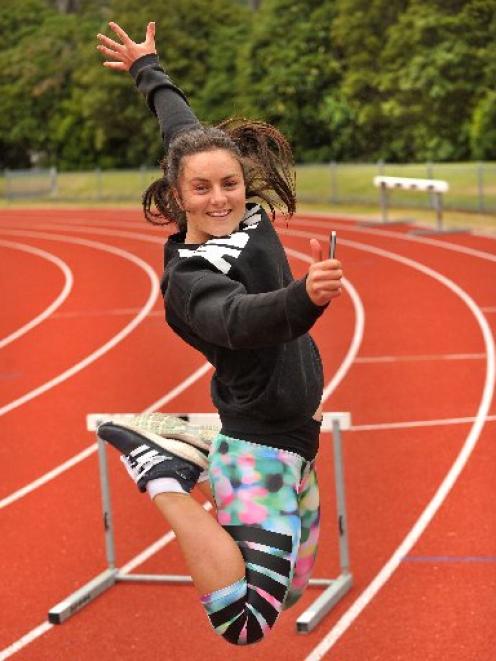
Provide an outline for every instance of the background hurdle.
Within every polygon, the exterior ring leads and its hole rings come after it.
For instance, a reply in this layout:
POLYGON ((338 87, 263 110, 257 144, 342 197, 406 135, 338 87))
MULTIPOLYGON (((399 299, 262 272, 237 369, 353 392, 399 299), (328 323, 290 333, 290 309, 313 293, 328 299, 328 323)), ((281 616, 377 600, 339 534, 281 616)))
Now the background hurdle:
MULTIPOLYGON (((296 619, 296 631, 302 633, 310 632, 334 605, 349 591, 353 583, 352 575, 350 571, 347 522, 345 499, 341 430, 349 429, 351 425, 351 415, 346 412, 324 412, 321 432, 332 432, 339 547, 340 573, 335 579, 327 578, 314 578, 309 581, 311 586, 325 587, 324 592, 296 619)), ((177 584, 188 584, 192 582, 191 576, 172 574, 126 574, 120 571, 116 564, 110 488, 106 448, 106 444, 97 437, 100 482, 101 490, 107 569, 49 610, 47 619, 54 624, 61 624, 93 600, 118 582, 155 582, 177 584)), ((220 422, 217 414, 197 414, 171 414, 188 420, 192 425, 220 427, 220 422)), ((124 420, 136 414, 88 414, 87 419, 87 429, 95 432, 99 424, 105 420, 124 420)))
POLYGON ((380 203, 383 223, 388 223, 389 194, 389 190, 395 189, 415 191, 422 191, 430 193, 433 197, 436 214, 437 230, 442 232, 443 194, 449 190, 448 182, 443 180, 385 176, 376 176, 373 180, 374 185, 380 189, 380 203))

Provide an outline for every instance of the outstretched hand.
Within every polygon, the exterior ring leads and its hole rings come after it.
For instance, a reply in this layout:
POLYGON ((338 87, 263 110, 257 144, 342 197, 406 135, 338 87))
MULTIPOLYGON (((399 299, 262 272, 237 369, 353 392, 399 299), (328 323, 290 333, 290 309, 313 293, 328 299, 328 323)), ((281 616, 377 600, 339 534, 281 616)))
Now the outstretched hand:
POLYGON ((341 294, 342 287, 341 282, 342 277, 341 262, 336 259, 322 259, 322 247, 318 240, 311 238, 310 243, 313 262, 309 268, 306 280, 306 289, 310 298, 315 305, 323 306, 341 294))
POLYGON ((103 66, 120 71, 128 71, 134 61, 145 55, 156 53, 155 40, 155 22, 150 22, 147 26, 145 40, 140 43, 134 42, 120 26, 114 22, 109 22, 109 26, 122 42, 120 43, 102 34, 96 35, 100 43, 97 48, 103 55, 110 59, 103 62, 103 66))

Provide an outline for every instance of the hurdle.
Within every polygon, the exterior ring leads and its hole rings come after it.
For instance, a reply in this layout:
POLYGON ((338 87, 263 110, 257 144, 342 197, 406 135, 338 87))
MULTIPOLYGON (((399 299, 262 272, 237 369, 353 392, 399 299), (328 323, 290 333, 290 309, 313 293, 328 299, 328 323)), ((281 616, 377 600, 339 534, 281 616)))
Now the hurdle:
MULTIPOLYGON (((351 415, 347 412, 324 412, 321 432, 331 432, 333 449, 340 574, 335 578, 310 578, 310 586, 326 588, 322 593, 296 620, 296 633, 306 633, 312 631, 327 613, 340 601, 353 585, 353 579, 350 569, 347 516, 346 511, 341 431, 351 428, 351 415)), ((114 527, 112 514, 111 497, 106 444, 97 435, 97 444, 105 547, 107 567, 104 571, 57 604, 48 611, 48 622, 60 625, 118 582, 182 584, 192 584, 191 576, 174 574, 152 574, 124 573, 117 567, 114 538, 114 527)), ((194 426, 206 426, 220 430, 220 421, 217 414, 205 413, 177 414, 170 414, 184 419, 194 426)), ((87 431, 96 431, 100 423, 110 419, 116 422, 128 420, 136 414, 111 414, 93 413, 86 416, 87 431)))
POLYGON ((380 189, 380 200, 382 223, 388 223, 389 199, 389 191, 393 189, 427 192, 434 196, 434 206, 436 213, 436 219, 437 231, 442 232, 443 206, 443 194, 449 190, 448 182, 443 180, 414 178, 385 176, 380 175, 374 177, 373 182, 376 187, 380 189))

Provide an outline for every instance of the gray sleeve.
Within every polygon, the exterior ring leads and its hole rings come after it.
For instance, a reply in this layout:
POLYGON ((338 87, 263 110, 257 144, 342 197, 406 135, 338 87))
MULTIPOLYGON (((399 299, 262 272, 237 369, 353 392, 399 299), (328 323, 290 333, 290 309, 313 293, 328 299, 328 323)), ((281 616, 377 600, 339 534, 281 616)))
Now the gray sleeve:
POLYGON ((129 71, 134 80, 139 91, 143 94, 150 109, 158 118, 164 146, 166 151, 173 137, 183 130, 200 126, 200 122, 189 106, 185 95, 172 81, 160 65, 158 55, 150 54, 142 57, 135 61, 129 71))

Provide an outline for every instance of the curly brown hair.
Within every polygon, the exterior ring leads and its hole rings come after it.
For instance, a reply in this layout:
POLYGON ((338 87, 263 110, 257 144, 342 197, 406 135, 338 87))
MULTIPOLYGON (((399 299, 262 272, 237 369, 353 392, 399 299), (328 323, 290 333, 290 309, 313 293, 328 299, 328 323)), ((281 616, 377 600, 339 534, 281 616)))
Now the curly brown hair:
POLYGON ((277 207, 288 219, 295 212, 296 202, 294 164, 291 148, 285 137, 274 127, 263 122, 231 117, 215 127, 201 126, 182 131, 173 139, 167 153, 160 164, 164 176, 151 184, 143 194, 143 207, 145 218, 154 225, 166 225, 174 222, 180 230, 186 230, 186 214, 180 207, 174 195, 181 172, 183 157, 200 152, 221 149, 229 151, 238 161, 242 168, 247 199, 256 198, 267 203, 274 219, 277 207))

